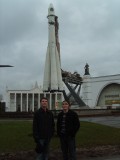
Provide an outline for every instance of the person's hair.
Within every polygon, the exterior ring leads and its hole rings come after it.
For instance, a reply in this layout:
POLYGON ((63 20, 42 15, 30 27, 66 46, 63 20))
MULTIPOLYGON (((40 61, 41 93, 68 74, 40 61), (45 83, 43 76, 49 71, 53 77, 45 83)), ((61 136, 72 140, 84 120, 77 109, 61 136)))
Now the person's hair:
POLYGON ((40 102, 44 99, 48 101, 49 100, 45 97, 42 97, 40 100, 40 102))
POLYGON ((63 105, 63 102, 67 102, 69 106, 71 105, 69 101, 68 100, 64 100, 62 103, 63 105))

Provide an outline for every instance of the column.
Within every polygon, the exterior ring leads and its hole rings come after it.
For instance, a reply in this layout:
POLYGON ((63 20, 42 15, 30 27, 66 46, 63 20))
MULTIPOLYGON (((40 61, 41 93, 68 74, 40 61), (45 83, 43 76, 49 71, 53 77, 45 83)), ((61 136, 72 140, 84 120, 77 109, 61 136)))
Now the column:
POLYGON ((38 110, 40 107, 40 93, 38 93, 38 110))
POLYGON ((46 93, 44 91, 44 97, 46 97, 46 93))
POLYGON ((50 98, 49 103, 50 111, 52 108, 52 104, 51 106, 52 102, 51 97, 51 93, 48 94, 50 94, 50 98))
POLYGON ((21 98, 20 109, 21 113, 22 111, 22 106, 23 102, 22 97, 22 92, 21 94, 21 98))
POLYGON ((55 92, 55 109, 59 108, 58 107, 58 101, 57 92, 55 92))
POLYGON ((15 111, 17 110, 16 101, 16 92, 15 95, 14 101, 15 111))
POLYGON ((27 95, 26 100, 26 110, 28 113, 28 92, 27 94, 26 97, 27 95))
POLYGON ((32 110, 34 113, 34 92, 32 95, 32 110))

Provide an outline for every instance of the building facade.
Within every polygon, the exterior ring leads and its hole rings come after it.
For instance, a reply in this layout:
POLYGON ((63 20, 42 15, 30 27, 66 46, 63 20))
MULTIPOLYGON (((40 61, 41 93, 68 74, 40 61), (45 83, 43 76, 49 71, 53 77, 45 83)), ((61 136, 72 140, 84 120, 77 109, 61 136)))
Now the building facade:
POLYGON ((83 76, 82 93, 81 95, 83 100, 86 104, 87 105, 91 108, 109 108, 107 107, 114 108, 120 108, 120 74, 116 74, 118 75, 112 75, 96 77, 92 77, 89 75, 85 75, 83 76))
POLYGON ((59 109, 61 108, 61 104, 63 100, 63 96, 62 92, 56 92, 52 93, 48 92, 44 92, 43 93, 42 88, 38 87, 38 85, 35 85, 35 87, 29 90, 8 90, 7 88, 6 95, 6 112, 34 112, 36 110, 40 108, 40 99, 43 97, 47 97, 49 101, 49 109, 59 109))

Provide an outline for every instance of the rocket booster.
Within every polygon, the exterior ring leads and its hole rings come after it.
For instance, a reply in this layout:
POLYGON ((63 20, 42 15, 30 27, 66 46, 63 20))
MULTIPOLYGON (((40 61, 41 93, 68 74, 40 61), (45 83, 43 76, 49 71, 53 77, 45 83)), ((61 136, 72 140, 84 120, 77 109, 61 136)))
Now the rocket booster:
POLYGON ((55 29, 56 18, 53 5, 51 3, 48 9, 48 17, 47 15, 48 21, 48 26, 49 24, 48 30, 49 34, 48 35, 48 45, 47 49, 45 65, 44 72, 43 89, 43 91, 63 91, 63 84, 62 79, 60 58, 60 53, 58 53, 58 50, 56 42, 57 42, 56 39, 56 35, 55 31, 56 27, 55 29))

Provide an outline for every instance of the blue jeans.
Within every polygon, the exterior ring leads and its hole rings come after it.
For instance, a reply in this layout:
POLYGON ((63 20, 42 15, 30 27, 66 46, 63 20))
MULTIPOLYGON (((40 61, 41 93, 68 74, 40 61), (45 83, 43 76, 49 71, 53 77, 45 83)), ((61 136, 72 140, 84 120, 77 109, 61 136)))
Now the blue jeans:
POLYGON ((48 158, 49 146, 50 140, 46 139, 40 139, 39 142, 39 144, 40 142, 43 147, 44 145, 44 149, 43 152, 39 153, 37 156, 36 160, 48 160, 48 158))
POLYGON ((75 141, 75 137, 68 137, 63 135, 63 136, 60 137, 61 148, 63 155, 63 159, 66 160, 76 160, 76 150, 75 141))

